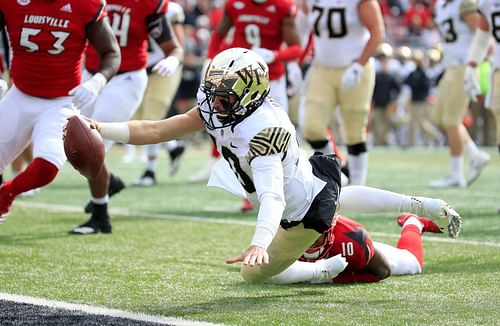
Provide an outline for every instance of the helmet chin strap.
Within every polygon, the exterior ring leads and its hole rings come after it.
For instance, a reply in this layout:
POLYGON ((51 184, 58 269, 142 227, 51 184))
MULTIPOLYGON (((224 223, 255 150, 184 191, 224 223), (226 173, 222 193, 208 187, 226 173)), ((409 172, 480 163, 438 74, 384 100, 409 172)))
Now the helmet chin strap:
POLYGON ((267 2, 267 0, 252 0, 256 3, 260 3, 259 4, 267 2))

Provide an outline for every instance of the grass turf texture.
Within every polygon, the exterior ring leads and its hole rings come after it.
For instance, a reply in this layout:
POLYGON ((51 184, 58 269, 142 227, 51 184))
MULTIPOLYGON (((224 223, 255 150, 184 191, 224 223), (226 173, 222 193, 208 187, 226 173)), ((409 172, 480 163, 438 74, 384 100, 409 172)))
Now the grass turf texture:
MULTIPOLYGON (((223 259, 237 254, 247 246, 252 236, 256 213, 239 214, 240 200, 220 190, 186 183, 187 177, 201 167, 207 157, 208 147, 187 150, 178 175, 171 178, 167 176, 167 161, 163 156, 157 173, 158 186, 150 188, 127 188, 111 200, 113 216, 113 235, 72 236, 67 234, 68 230, 87 219, 82 207, 88 199, 86 181, 67 164, 56 180, 33 198, 18 198, 6 223, 0 227, 0 291, 69 302, 101 306, 143 313, 228 324, 259 325, 498 325, 500 314, 500 216, 495 212, 500 200, 500 164, 497 153, 491 150, 492 160, 476 183, 466 189, 433 190, 426 187, 428 180, 442 176, 447 170, 447 150, 398 150, 376 149, 371 151, 368 184, 403 193, 439 197, 451 203, 463 215, 464 227, 459 241, 448 240, 445 236, 426 235, 424 240, 425 258, 424 274, 416 276, 392 277, 379 283, 335 286, 329 285, 246 285, 239 276, 239 265, 225 265, 223 259)), ((350 215, 365 224, 375 240, 395 245, 400 229, 395 222, 396 214, 350 215)), ((139 162, 129 165, 119 162, 124 152, 117 147, 107 155, 110 169, 129 183, 142 173, 143 164, 139 162)))

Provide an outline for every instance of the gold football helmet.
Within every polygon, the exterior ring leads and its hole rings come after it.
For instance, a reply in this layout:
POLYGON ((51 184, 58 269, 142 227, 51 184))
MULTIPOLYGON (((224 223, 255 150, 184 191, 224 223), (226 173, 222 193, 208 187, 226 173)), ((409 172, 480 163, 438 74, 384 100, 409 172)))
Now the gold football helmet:
POLYGON ((235 125, 248 116, 262 104, 269 92, 269 77, 268 66, 259 55, 249 49, 241 48, 230 48, 216 55, 207 69, 204 79, 201 84, 200 89, 206 96, 206 100, 199 105, 199 110, 202 118, 209 129, 214 129, 223 128, 231 125, 235 125), (216 108, 214 104, 216 100, 223 105, 216 108))

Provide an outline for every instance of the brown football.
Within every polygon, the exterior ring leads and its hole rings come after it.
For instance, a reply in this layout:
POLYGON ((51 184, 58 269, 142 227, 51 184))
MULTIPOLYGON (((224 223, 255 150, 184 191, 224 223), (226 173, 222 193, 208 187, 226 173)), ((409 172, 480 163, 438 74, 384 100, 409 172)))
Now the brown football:
POLYGON ((79 115, 75 115, 69 118, 65 128, 64 137, 64 148, 66 156, 71 165, 79 172, 86 177, 91 180, 97 177, 101 171, 104 163, 105 149, 102 139, 98 131, 94 129, 91 129, 89 123, 79 115))

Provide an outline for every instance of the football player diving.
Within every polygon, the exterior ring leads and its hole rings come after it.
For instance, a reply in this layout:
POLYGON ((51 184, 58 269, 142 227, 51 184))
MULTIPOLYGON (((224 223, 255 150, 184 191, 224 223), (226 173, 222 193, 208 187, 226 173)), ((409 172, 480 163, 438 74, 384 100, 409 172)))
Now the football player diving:
POLYGON ((103 123, 90 120, 91 127, 97 129, 104 138, 124 143, 145 144, 162 142, 178 138, 190 133, 204 129, 213 137, 224 159, 219 161, 212 171, 211 183, 234 193, 246 196, 259 208, 254 234, 249 246, 239 254, 225 260, 227 264, 242 262, 241 275, 247 283, 260 283, 268 281, 294 263, 321 234, 329 229, 338 206, 349 211, 362 213, 391 211, 398 212, 410 212, 423 216, 428 216, 447 229, 451 237, 456 237, 460 231, 461 219, 457 212, 441 199, 407 196, 365 186, 349 186, 340 191, 340 176, 339 163, 335 156, 317 153, 309 158, 303 156, 296 138, 295 129, 285 111, 268 96, 269 90, 268 67, 263 59, 253 51, 242 48, 230 48, 216 55, 209 66, 198 91, 198 105, 186 113, 159 121, 132 121, 120 123, 103 123))

